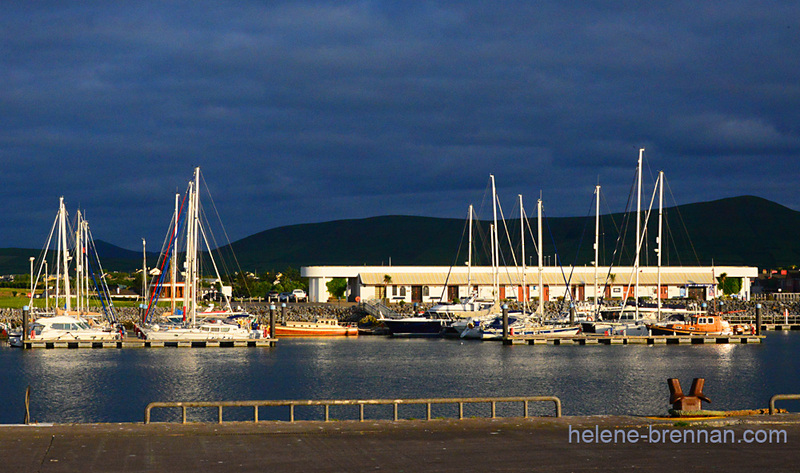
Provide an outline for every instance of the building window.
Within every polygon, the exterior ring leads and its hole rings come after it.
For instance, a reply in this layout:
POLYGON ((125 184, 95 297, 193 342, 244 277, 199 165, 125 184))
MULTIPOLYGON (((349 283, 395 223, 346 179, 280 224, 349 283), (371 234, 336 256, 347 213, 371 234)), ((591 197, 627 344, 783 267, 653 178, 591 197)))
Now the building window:
POLYGON ((428 297, 429 295, 429 286, 423 286, 422 291, 423 291, 423 295, 424 297, 428 297))
POLYGON ((394 286, 393 284, 392 289, 392 296, 397 296, 397 286, 394 286))
POLYGON ((405 286, 401 286, 400 289, 400 296, 404 298, 406 297, 406 288, 405 286))

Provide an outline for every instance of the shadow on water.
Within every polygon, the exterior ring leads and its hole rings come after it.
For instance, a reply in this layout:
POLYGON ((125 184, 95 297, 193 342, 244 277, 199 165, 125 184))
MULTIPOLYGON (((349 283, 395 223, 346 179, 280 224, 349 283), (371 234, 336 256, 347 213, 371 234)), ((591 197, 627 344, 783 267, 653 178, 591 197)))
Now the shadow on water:
MULTIPOLYGON (((392 339, 382 338, 281 340, 276 348, 187 348, 64 350, 26 350, 0 348, 3 381, 0 390, 6 409, 0 411, 0 423, 19 423, 23 420, 25 387, 32 386, 31 415, 36 422, 126 422, 143 420, 145 406, 153 401, 416 398, 551 395, 561 397, 564 415, 609 414, 653 415, 666 413, 668 406, 667 378, 677 377, 687 386, 695 376, 706 378, 706 394, 713 400, 709 408, 725 410, 766 407, 771 394, 800 392, 795 353, 800 349, 800 333, 770 333, 762 345, 594 346, 503 346, 497 343, 434 339, 392 339)), ((259 408, 260 420, 289 420, 288 408, 259 408)), ((253 408, 225 408, 225 420, 253 420, 253 408)), ((323 407, 302 407, 294 412, 297 419, 323 419, 323 407)), ((331 419, 357 419, 357 407, 332 407, 331 419)), ((373 406, 366 408, 366 418, 392 418, 391 406, 373 406)), ((401 406, 400 418, 425 418, 425 406, 401 406)), ((189 412, 190 420, 216 420, 216 408, 189 412)), ((180 420, 180 409, 154 411, 153 420, 180 420)), ((433 406, 432 417, 456 417, 457 406, 433 406)), ((489 416, 488 405, 465 406, 466 417, 489 416)), ((521 415, 522 407, 518 405, 498 405, 499 415, 521 415)), ((552 415, 552 405, 531 405, 532 415, 552 415)))

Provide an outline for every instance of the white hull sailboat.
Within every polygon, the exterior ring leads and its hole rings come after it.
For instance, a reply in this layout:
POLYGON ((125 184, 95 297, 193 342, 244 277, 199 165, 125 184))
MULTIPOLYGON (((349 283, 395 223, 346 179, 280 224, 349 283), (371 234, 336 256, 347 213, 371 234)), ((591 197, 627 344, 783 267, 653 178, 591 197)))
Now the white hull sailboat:
MULTIPOLYGON (((205 238, 206 233, 200 225, 199 193, 200 177, 200 169, 196 167, 193 179, 189 184, 185 199, 186 211, 186 233, 184 293, 183 308, 180 324, 169 323, 161 325, 154 323, 143 323, 138 330, 147 341, 211 341, 222 340, 226 341, 249 340, 264 337, 265 333, 254 328, 252 324, 253 318, 240 312, 234 313, 230 306, 230 300, 225 295, 225 306, 222 311, 204 312, 198 308, 199 264, 200 243, 202 239, 211 256, 210 245, 205 238), (230 323, 235 315, 238 322, 230 323)), ((169 261, 171 265, 171 273, 175 278, 176 248, 180 216, 176 199, 176 210, 167 247, 160 260, 164 266, 169 261)), ((166 273, 162 271, 150 299, 145 315, 145 322, 149 319, 157 302, 163 281, 160 276, 166 273)), ((173 307, 170 314, 176 314, 174 299, 176 285, 173 278, 172 291, 173 307)), ((216 282, 222 284, 216 265, 211 255, 212 264, 216 274, 216 282)))
POLYGON ((28 328, 26 332, 10 334, 9 342, 12 347, 23 347, 25 337, 30 341, 47 342, 115 341, 121 338, 120 330, 117 326, 101 267, 91 237, 88 225, 78 212, 75 233, 68 231, 68 219, 63 197, 60 197, 59 209, 39 265, 29 304, 31 315, 35 320, 28 328), (56 261, 54 266, 56 270, 54 302, 52 310, 49 305, 50 301, 46 293, 44 310, 33 309, 34 295, 40 279, 47 279, 46 271, 47 265, 46 257, 54 235, 56 235, 56 261), (89 286, 90 273, 95 284, 97 299, 102 304, 106 321, 97 320, 102 314, 89 312, 90 291, 89 286), (75 296, 71 291, 69 270, 71 261, 75 266, 75 296), (92 273, 93 263, 101 273, 99 278, 92 273), (70 255, 70 236, 74 236, 72 251, 70 255), (94 256, 95 260, 90 262, 90 256, 94 256), (73 307, 73 297, 77 303, 73 307))

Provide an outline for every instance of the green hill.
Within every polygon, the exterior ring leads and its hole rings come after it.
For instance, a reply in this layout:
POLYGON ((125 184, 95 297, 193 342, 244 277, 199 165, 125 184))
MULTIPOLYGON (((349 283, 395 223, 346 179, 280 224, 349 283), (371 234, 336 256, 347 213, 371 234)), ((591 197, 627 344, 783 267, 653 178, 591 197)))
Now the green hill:
MULTIPOLYGON (((235 242, 223 250, 233 250, 242 269, 249 271, 282 270, 288 266, 329 265, 388 265, 390 260, 392 265, 448 265, 467 260, 465 220, 403 216, 383 216, 379 217, 287 226, 264 231, 235 242)), ((800 244, 796 241, 800 231, 800 213, 762 198, 743 196, 664 209, 664 265, 743 265, 771 268, 800 264, 800 244)), ((557 251, 562 264, 590 265, 593 260, 594 221, 592 217, 545 218, 544 253, 552 258, 557 251)), ((632 264, 635 251, 635 220, 620 213, 601 217, 601 264, 632 264), (621 233, 625 244, 616 244, 621 233)), ((98 244, 98 250, 106 270, 133 270, 141 267, 141 254, 106 244, 98 244)), ((38 250, 0 249, 0 274, 29 272, 29 256, 38 255, 38 250)), ((647 240, 642 249, 642 264, 656 265, 657 210, 650 216, 647 240)), ((476 231, 474 258, 475 264, 489 264, 488 222, 482 221, 476 231)), ((507 222, 513 241, 519 241, 519 220, 507 222)), ((529 235, 525 243, 528 258, 536 253, 529 235)), ((529 222, 535 233, 536 222, 534 217, 529 222)))

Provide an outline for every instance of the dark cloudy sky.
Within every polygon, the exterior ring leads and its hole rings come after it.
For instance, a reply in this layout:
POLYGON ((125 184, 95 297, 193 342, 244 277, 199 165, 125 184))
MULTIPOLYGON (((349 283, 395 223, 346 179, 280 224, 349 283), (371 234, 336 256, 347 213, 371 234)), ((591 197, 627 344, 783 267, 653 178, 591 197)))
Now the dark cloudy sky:
POLYGON ((468 203, 480 204, 490 173, 495 173, 501 200, 509 210, 520 193, 531 210, 541 190, 549 216, 583 216, 590 209, 593 187, 599 179, 610 211, 624 210, 640 147, 646 148, 647 175, 664 169, 676 204, 756 194, 800 211, 800 4, 796 1, 643 2, 547 1, 199 1, 4 1, 0 3, 0 195, 3 205, 0 246, 42 247, 62 194, 72 215, 78 206, 87 212, 95 238, 136 250, 144 237, 161 242, 172 211, 174 192, 184 190, 194 167, 200 165, 231 241, 281 225, 391 214, 463 217, 468 203))

